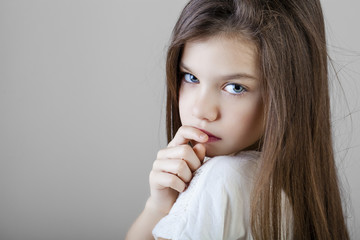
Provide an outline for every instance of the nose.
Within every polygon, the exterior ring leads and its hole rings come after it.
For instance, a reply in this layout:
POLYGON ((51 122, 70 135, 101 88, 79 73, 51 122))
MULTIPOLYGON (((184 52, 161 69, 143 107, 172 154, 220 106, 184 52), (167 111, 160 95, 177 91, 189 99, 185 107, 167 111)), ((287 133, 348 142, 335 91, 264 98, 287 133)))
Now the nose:
POLYGON ((194 102, 192 109, 192 115, 201 120, 210 121, 215 121, 219 116, 220 115, 219 110, 219 106, 218 101, 215 95, 210 93, 211 92, 202 92, 197 95, 194 102))

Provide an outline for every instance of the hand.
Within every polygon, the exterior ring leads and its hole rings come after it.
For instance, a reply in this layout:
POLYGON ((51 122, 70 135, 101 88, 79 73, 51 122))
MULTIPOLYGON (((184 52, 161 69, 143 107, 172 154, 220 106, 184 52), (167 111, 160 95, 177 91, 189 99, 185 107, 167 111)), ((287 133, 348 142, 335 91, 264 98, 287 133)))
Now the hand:
POLYGON ((205 146, 202 144, 208 141, 208 135, 196 128, 187 126, 180 127, 172 141, 168 144, 167 148, 160 150, 157 155, 157 159, 154 161, 152 170, 149 176, 151 195, 147 202, 147 206, 151 206, 152 208, 167 214, 176 200, 179 193, 184 191, 193 176, 193 172, 199 168, 205 156, 205 146), (191 147, 188 143, 193 142, 194 147, 191 147))

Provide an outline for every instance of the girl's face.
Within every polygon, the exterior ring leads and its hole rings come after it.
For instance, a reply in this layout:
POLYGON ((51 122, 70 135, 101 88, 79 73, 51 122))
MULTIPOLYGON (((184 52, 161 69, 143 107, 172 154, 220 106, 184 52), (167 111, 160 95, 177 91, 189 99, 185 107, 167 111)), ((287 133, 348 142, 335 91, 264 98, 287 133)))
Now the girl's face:
POLYGON ((200 129, 209 135, 209 141, 205 143, 206 151, 206 156, 212 157, 219 155, 226 155, 238 152, 254 144, 261 136, 263 132, 263 104, 260 89, 260 85, 255 46, 248 42, 243 41, 238 38, 233 38, 222 36, 217 36, 202 40, 186 42, 180 64, 180 70, 182 73, 181 85, 179 95, 179 108, 182 125, 191 126, 200 129))

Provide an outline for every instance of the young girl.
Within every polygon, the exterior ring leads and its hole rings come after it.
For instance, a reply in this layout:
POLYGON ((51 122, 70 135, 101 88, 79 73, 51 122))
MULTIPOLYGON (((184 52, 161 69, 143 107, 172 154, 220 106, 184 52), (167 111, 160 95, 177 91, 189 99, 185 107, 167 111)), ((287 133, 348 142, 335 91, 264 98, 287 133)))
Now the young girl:
POLYGON ((327 54, 322 11, 319 0, 191 0, 184 8, 173 31, 172 40, 168 50, 166 71, 167 77, 167 123, 168 147, 159 151, 149 178, 151 193, 143 211, 128 232, 127 239, 228 239, 349 239, 342 208, 332 145, 327 70, 327 54))

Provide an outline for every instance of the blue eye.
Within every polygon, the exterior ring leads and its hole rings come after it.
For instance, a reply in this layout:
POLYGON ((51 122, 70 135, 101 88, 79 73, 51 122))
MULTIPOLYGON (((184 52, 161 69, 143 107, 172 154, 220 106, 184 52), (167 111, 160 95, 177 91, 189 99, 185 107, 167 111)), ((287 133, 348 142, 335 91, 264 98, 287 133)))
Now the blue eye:
POLYGON ((246 89, 242 86, 240 84, 232 83, 227 85, 226 84, 225 89, 226 91, 232 94, 243 94, 241 93, 246 92, 246 89))
POLYGON ((199 80, 193 75, 189 73, 184 73, 184 78, 186 82, 191 83, 199 83, 199 80))

